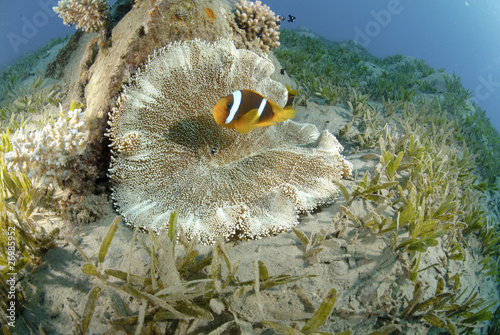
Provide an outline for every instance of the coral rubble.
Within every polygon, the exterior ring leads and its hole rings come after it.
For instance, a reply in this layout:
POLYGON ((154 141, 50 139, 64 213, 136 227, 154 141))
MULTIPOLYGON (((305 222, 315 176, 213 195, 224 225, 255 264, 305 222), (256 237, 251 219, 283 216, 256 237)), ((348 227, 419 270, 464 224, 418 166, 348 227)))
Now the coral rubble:
POLYGON ((237 50, 231 41, 223 39, 212 43, 196 40, 168 45, 153 55, 143 69, 126 88, 110 118, 109 136, 112 142, 112 162, 109 170, 113 183, 113 198, 118 209, 129 224, 158 229, 167 225, 171 212, 180 209, 180 226, 188 236, 210 244, 218 236, 248 238, 257 238, 289 229, 297 222, 297 212, 311 210, 319 205, 331 202, 339 191, 335 183, 351 174, 352 165, 341 156, 342 147, 331 133, 325 132, 320 135, 315 126, 286 121, 276 126, 256 129, 249 134, 242 134, 217 125, 210 112, 219 98, 237 89, 252 89, 284 106, 287 98, 287 89, 269 77, 275 69, 269 60, 247 50, 237 50))
POLYGON ((108 14, 108 0, 60 0, 57 6, 52 8, 64 21, 64 25, 76 25, 76 29, 81 29, 87 33, 92 32, 99 31, 104 24, 108 14))
POLYGON ((280 45, 279 40, 279 20, 271 9, 260 1, 253 2, 246 0, 241 0, 235 4, 236 10, 235 12, 236 20, 238 27, 244 31, 240 35, 242 36, 243 42, 247 47, 257 43, 259 48, 267 52, 271 49, 276 48, 280 45))
POLYGON ((61 115, 54 124, 48 124, 41 130, 26 132, 21 129, 15 133, 15 138, 11 139, 12 151, 5 153, 5 159, 8 168, 20 171, 27 174, 29 178, 41 177, 43 184, 57 183, 61 185, 65 181, 71 177, 72 172, 68 167, 69 160, 82 152, 86 145, 87 141, 85 119, 80 108, 68 112, 68 117, 61 115))

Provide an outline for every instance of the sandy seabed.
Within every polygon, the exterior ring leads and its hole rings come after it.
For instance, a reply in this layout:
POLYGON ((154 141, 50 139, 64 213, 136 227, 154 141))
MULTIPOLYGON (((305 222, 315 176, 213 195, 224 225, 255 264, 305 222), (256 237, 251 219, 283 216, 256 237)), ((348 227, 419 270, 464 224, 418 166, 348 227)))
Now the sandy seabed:
MULTIPOLYGON (((306 248, 293 231, 257 240, 229 242, 225 245, 231 262, 240 264, 235 277, 241 282, 253 280, 256 261, 263 261, 272 276, 284 274, 295 276, 312 275, 293 283, 262 290, 259 298, 252 289, 232 300, 231 309, 256 325, 264 319, 289 325, 295 322, 301 327, 313 314, 331 289, 337 289, 337 298, 334 310, 320 330, 333 333, 351 329, 356 334, 368 334, 397 318, 413 297, 414 284, 408 277, 410 262, 408 253, 394 253, 389 236, 380 236, 346 218, 339 206, 347 205, 343 195, 339 195, 332 205, 325 206, 313 213, 301 215, 297 227, 309 237, 324 234, 329 238, 314 252, 306 253, 306 248)), ((23 317, 35 333, 41 327, 45 334, 72 334, 76 325, 72 310, 82 315, 90 290, 101 283, 96 279, 83 273, 80 267, 87 262, 66 238, 71 238, 92 261, 96 261, 100 246, 112 222, 117 216, 109 199, 101 196, 104 213, 98 221, 80 226, 53 216, 41 219, 40 224, 47 232, 57 227, 62 230, 56 246, 45 254, 40 265, 31 269, 19 282, 27 300, 24 306, 23 317)), ((461 289, 466 290, 463 300, 473 290, 479 290, 478 298, 498 297, 497 283, 490 277, 482 276, 480 242, 470 235, 465 260, 448 262, 447 267, 432 267, 419 273, 418 279, 426 288, 423 300, 435 295, 438 278, 451 277, 457 273, 461 274, 461 289)), ((137 241, 131 246, 134 231, 120 222, 103 264, 103 269, 115 269, 143 276, 150 276, 151 258, 137 241)), ((321 105, 309 101, 307 107, 298 107, 294 121, 315 124, 320 132, 327 129, 334 135, 354 117, 347 108, 321 105)), ((109 328, 108 321, 115 314, 112 307, 113 289, 103 287, 89 329, 88 334, 102 334, 109 328)), ((363 154, 378 153, 373 150, 357 151, 347 145, 342 155, 354 165, 353 171, 360 176, 366 171, 374 171, 379 161, 362 159, 363 154)), ((79 48, 64 70, 65 82, 71 87, 75 84, 85 46, 95 35, 83 35, 79 48)), ((441 244, 422 254, 420 270, 440 262, 446 254, 441 244)), ((425 321, 415 321, 407 324, 406 334, 440 333, 436 328, 431 331, 425 321)), ((353 215, 360 218, 372 210, 368 202, 356 201, 349 208, 353 215)), ((9 328, 15 334, 30 334, 22 320, 18 320, 15 328, 9 328)), ((123 295, 121 296, 134 312, 139 309, 139 301, 123 295)), ((211 253, 212 246, 198 245, 199 259, 211 253)), ((342 182, 351 195, 356 181, 346 180, 342 182)), ((274 334, 269 328, 256 327, 255 333, 274 334)), ((149 235, 141 234, 141 238, 150 246, 149 235)), ((46 60, 37 66, 43 70, 47 64, 46 60)), ((223 277, 228 270, 223 266, 223 277)), ((177 251, 181 254, 183 248, 179 246, 177 251)))
MULTIPOLYGON (((297 228, 309 236, 326 233, 329 239, 321 245, 321 250, 305 257, 305 247, 293 231, 258 240, 230 242, 226 244, 230 260, 235 264, 239 262, 236 278, 241 282, 254 279, 255 262, 262 261, 266 265, 270 276, 285 274, 297 276, 312 275, 293 283, 262 290, 259 298, 252 289, 234 299, 230 305, 233 310, 246 317, 247 321, 257 323, 263 320, 276 321, 285 324, 296 322, 301 325, 314 314, 310 306, 318 307, 331 289, 336 288, 337 296, 334 311, 320 330, 333 333, 351 329, 356 334, 367 334, 381 327, 380 320, 389 321, 397 310, 397 316, 413 297, 414 283, 408 279, 409 258, 407 254, 392 251, 389 237, 379 236, 345 218, 339 206, 347 203, 341 193, 333 204, 320 209, 314 213, 301 215, 297 228)), ((32 326, 40 324, 46 334, 69 334, 74 328, 70 308, 82 315, 89 291, 98 284, 98 280, 82 273, 81 266, 86 262, 73 245, 64 240, 64 236, 70 237, 93 261, 97 260, 98 251, 111 223, 117 216, 110 202, 104 205, 106 214, 96 222, 81 226, 60 220, 43 220, 43 225, 47 231, 60 226, 63 238, 57 241, 58 246, 46 254, 41 265, 35 268, 22 279, 21 286, 28 299, 23 316, 32 326)), ((418 278, 427 288, 424 299, 434 296, 438 278, 461 273, 461 288, 469 290, 478 288, 480 297, 498 296, 495 280, 482 276, 479 253, 480 243, 472 238, 468 242, 467 258, 463 261, 449 261, 448 268, 437 267, 421 272, 418 278)), ((130 266, 134 275, 150 276, 151 259, 136 240, 129 259, 133 230, 120 223, 103 264, 103 269, 118 269, 126 272, 130 266)), ((309 102, 307 108, 298 106, 295 121, 315 124, 320 131, 328 129, 335 135, 352 117, 349 110, 336 106, 324 106, 309 102)), ((114 313, 111 305, 112 289, 104 287, 99 298, 88 334, 102 334, 109 328, 108 321, 114 313)), ((377 152, 365 150, 357 153, 351 148, 345 148, 343 155, 353 164, 358 175, 374 170, 379 161, 361 159, 364 154, 377 152)), ((446 254, 439 244, 422 254, 421 269, 439 262, 446 254)), ((429 334, 429 326, 422 321, 415 321, 405 330, 406 334, 429 334)), ((361 217, 371 210, 366 202, 355 202, 349 208, 354 215, 361 217)), ((212 246, 197 245, 201 258, 211 252, 212 246)), ((121 295, 134 311, 139 307, 138 301, 121 295)), ((342 183, 351 194, 354 180, 347 180, 342 183)), ((13 333, 25 334, 27 329, 19 323, 13 333)), ((270 334, 274 331, 256 328, 255 333, 270 334)), ((146 244, 151 245, 149 236, 140 234, 146 244)))

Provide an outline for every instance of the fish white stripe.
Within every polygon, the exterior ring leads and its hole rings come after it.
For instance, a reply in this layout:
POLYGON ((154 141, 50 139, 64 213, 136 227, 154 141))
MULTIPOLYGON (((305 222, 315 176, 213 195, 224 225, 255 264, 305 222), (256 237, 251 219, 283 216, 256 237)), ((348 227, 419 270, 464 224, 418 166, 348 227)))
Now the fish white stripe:
POLYGON ((242 97, 242 95, 241 91, 236 91, 232 93, 233 97, 233 104, 230 110, 230 112, 227 118, 226 119, 225 124, 229 124, 233 119, 240 106, 242 97))
POLYGON ((263 98, 260 105, 258 109, 258 117, 260 118, 261 115, 266 105, 267 101, 265 98, 263 98))

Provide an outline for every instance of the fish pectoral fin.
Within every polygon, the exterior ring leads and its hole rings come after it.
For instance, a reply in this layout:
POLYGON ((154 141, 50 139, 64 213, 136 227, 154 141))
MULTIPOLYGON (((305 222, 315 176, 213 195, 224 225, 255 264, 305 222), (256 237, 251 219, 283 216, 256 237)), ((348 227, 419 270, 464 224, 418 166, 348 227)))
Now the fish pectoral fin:
POLYGON ((292 108, 288 106, 286 107, 280 111, 275 113, 272 119, 272 121, 277 122, 281 122, 292 118, 295 116, 296 112, 295 110, 291 109, 292 108))
POLYGON ((241 117, 239 119, 235 124, 235 129, 240 133, 247 133, 249 132, 255 127, 259 117, 257 109, 252 109, 241 117))

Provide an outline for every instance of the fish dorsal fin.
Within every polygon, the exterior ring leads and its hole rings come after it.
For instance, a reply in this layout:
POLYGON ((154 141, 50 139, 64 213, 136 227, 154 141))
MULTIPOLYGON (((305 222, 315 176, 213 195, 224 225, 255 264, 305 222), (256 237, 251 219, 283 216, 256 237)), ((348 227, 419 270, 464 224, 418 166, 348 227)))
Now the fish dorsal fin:
POLYGON ((251 131, 255 126, 258 120, 259 115, 258 114, 258 109, 253 109, 239 118, 239 119, 235 124, 235 129, 240 133, 247 133, 251 131))
POLYGON ((288 93, 288 98, 286 103, 285 108, 290 107, 287 109, 291 109, 291 106, 295 97, 296 97, 298 93, 296 89, 293 89, 293 91, 287 83, 286 86, 288 93))

